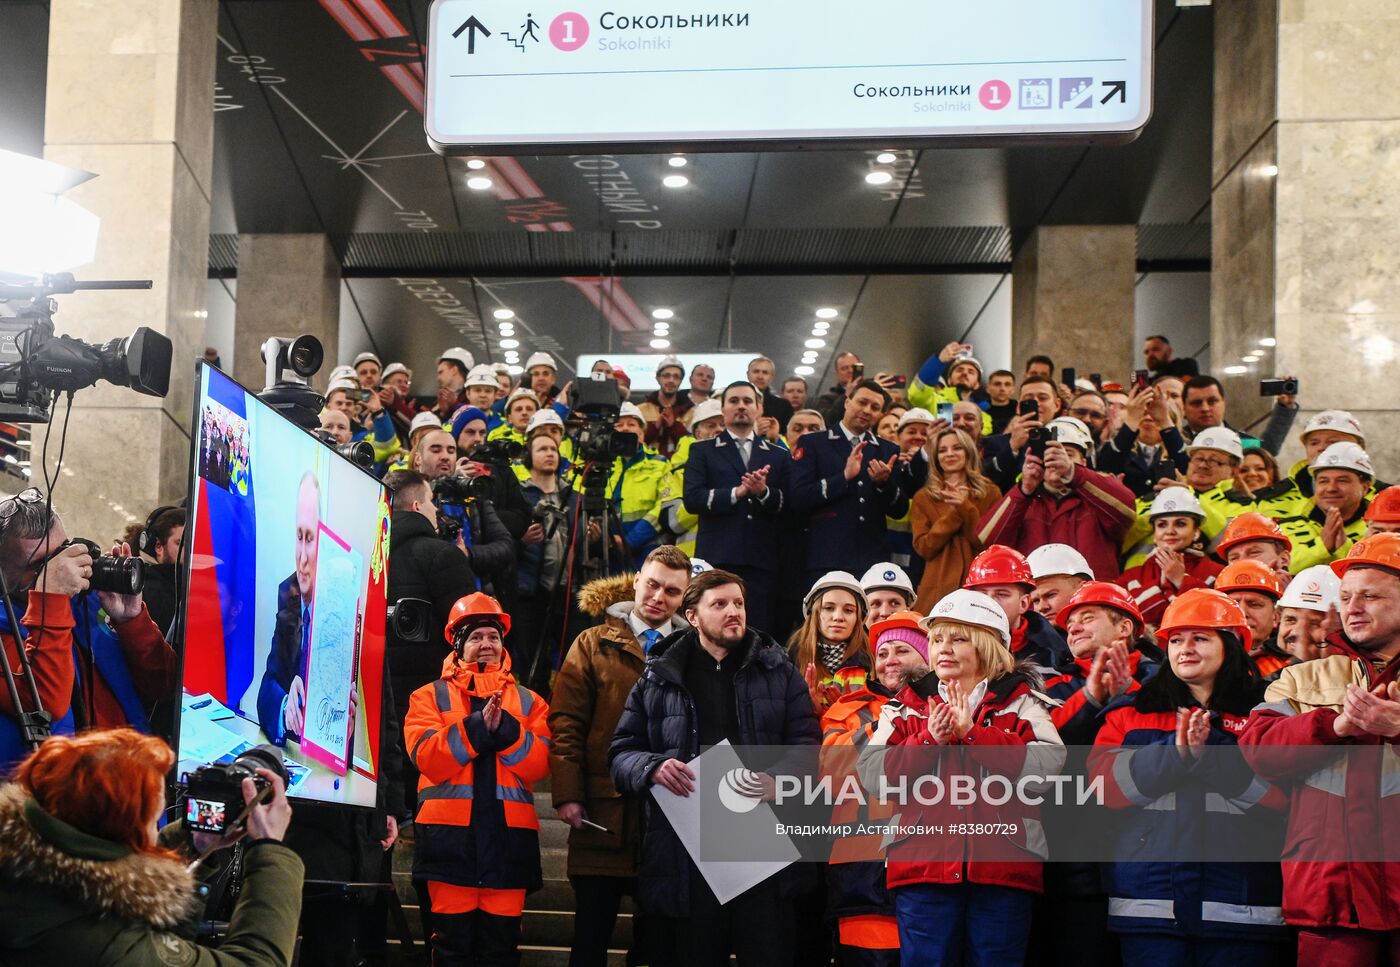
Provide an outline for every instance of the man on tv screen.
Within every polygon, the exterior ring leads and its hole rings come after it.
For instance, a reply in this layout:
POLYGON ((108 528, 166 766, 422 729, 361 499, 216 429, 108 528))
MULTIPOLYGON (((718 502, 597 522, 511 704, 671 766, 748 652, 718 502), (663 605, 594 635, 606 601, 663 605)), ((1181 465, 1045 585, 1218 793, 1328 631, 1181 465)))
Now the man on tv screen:
POLYGON ((298 488, 295 537, 295 572, 280 584, 278 590, 278 609, 272 642, 257 701, 259 723, 270 741, 279 746, 284 745, 288 737, 300 740, 304 724, 306 700, 306 664, 311 631, 311 610, 314 597, 319 536, 320 487, 314 473, 307 471, 298 488))

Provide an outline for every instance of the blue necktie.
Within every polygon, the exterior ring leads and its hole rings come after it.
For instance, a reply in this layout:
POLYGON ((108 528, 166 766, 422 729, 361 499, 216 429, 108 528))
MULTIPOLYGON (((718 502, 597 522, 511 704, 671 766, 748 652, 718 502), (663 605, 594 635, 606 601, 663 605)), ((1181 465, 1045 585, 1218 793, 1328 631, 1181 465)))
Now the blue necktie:
POLYGON ((657 629, 647 629, 642 633, 644 653, 649 655, 652 650, 662 635, 657 629))

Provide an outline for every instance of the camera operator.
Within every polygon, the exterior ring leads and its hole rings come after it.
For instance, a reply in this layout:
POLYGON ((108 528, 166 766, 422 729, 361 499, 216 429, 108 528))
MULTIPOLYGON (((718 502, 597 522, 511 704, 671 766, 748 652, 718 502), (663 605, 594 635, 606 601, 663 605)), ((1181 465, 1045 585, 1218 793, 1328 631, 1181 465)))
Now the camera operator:
MULTIPOLYGON (((564 624, 570 616, 570 573, 576 581, 582 572, 580 567, 569 568, 571 555, 576 563, 583 560, 583 548, 571 545, 578 536, 574 532, 579 516, 579 496, 561 477, 559 444, 543 427, 535 427, 522 462, 530 477, 521 488, 524 500, 532 509, 532 522, 520 539, 518 551, 516 625, 511 638, 513 657, 518 674, 529 688, 547 687, 554 648, 560 645, 564 624)), ((597 542, 601 530, 592 522, 587 529, 591 541, 597 542)))
MULTIPOLYGON (((149 732, 149 710, 156 701, 173 693, 178 683, 178 658, 147 612, 139 593, 120 594, 104 590, 88 594, 96 570, 104 580, 130 567, 119 560, 132 556, 128 544, 117 545, 110 556, 95 561, 87 543, 71 543, 57 512, 47 508, 43 494, 33 487, 0 502, 0 563, 18 614, 28 591, 28 607, 19 623, 26 654, 30 657, 45 709, 53 714, 56 732, 130 725, 149 732)), ((0 692, 0 767, 16 762, 27 751, 7 691, 0 692)), ((0 627, 5 633, 6 654, 18 677, 18 657, 6 615, 0 627)))
POLYGON ((143 527, 137 541, 148 541, 155 564, 145 566, 145 584, 140 594, 156 626, 169 638, 176 615, 179 555, 186 524, 186 510, 181 507, 165 507, 157 509, 143 527))
MULTIPOLYGON (((413 470, 392 471, 384 480, 392 495, 392 515, 388 601, 393 602, 409 597, 431 602, 435 624, 446 625, 453 603, 477 588, 476 578, 465 556, 438 534, 438 511, 432 500, 432 488, 428 478, 413 470)), ((444 652, 439 641, 411 642, 399 640, 390 630, 386 657, 395 698, 394 720, 401 723, 407 711, 409 696, 420 686, 440 676, 444 652)), ((405 767, 404 784, 408 802, 416 802, 418 773, 409 762, 405 767)))
MULTIPOLYGON (((458 455, 459 451, 450 432, 431 429, 421 437, 409 465, 433 484, 434 500, 439 512, 439 533, 455 542, 466 556, 477 580, 484 588, 511 587, 514 558, 514 538, 499 516, 490 497, 482 494, 483 489, 497 485, 494 480, 482 485, 475 483, 478 477, 495 477, 494 469, 458 455)), ((506 469, 505 474, 517 500, 523 505, 513 473, 506 469)), ((523 535, 528 517, 528 511, 519 518, 519 533, 523 535)), ((473 422, 481 417, 480 411, 469 409, 466 413, 475 415, 473 422)))
MULTIPOLYGON (((244 831, 221 844, 243 839, 243 883, 225 936, 217 952, 196 946, 175 932, 197 901, 195 879, 182 855, 161 847, 156 828, 165 808, 164 779, 176 756, 163 741, 125 728, 51 739, 19 765, 14 783, 0 787, 0 909, 5 910, 6 929, 0 933, 0 962, 33 965, 120 965, 124 967, 270 967, 289 963, 295 947, 303 874, 302 863, 282 842, 292 814, 280 777, 268 770, 258 771, 272 786, 272 798, 249 811, 244 831)), ((257 795, 254 780, 244 779, 241 791, 246 804, 257 795)))

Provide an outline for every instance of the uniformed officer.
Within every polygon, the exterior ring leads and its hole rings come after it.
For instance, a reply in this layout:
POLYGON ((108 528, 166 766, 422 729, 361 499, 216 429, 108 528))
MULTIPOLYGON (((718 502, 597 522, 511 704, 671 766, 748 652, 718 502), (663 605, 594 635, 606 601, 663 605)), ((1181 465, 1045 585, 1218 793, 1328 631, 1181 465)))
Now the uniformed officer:
POLYGON ((774 577, 779 567, 779 516, 787 506, 786 490, 790 458, 786 450, 757 435, 754 427, 761 413, 759 390, 751 383, 739 380, 726 387, 721 400, 725 431, 691 446, 683 487, 685 509, 699 517, 695 552, 716 567, 740 575, 747 584, 746 604, 749 626, 770 631, 777 587, 774 577))
POLYGON ((872 429, 891 398, 875 380, 861 380, 846 399, 842 420, 832 429, 803 437, 792 458, 790 491, 794 510, 803 521, 806 540, 805 568, 813 583, 829 570, 863 571, 884 557, 885 516, 900 517, 909 506, 898 446, 875 436, 872 429))

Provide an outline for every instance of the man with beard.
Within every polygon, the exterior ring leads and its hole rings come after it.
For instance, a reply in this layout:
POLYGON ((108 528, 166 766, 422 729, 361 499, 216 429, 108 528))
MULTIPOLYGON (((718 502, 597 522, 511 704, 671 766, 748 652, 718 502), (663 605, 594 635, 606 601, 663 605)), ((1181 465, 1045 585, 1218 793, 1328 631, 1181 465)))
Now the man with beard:
MULTIPOLYGON (((667 918, 665 935, 675 944, 670 956, 658 955, 657 962, 724 966, 736 952, 740 963, 786 965, 791 962, 796 895, 804 879, 802 864, 795 864, 744 893, 741 900, 720 904, 648 791, 655 784, 682 798, 696 793, 695 774, 687 764, 703 749, 727 740, 737 746, 794 746, 819 744, 821 736, 805 682, 780 645, 769 636, 747 627, 744 583, 738 576, 715 568, 693 578, 683 598, 681 612, 693 628, 663 638, 627 700, 609 750, 610 771, 619 793, 646 798, 647 820, 638 884, 641 909, 650 915, 667 918)), ((764 782, 772 799, 772 778, 764 782)))

